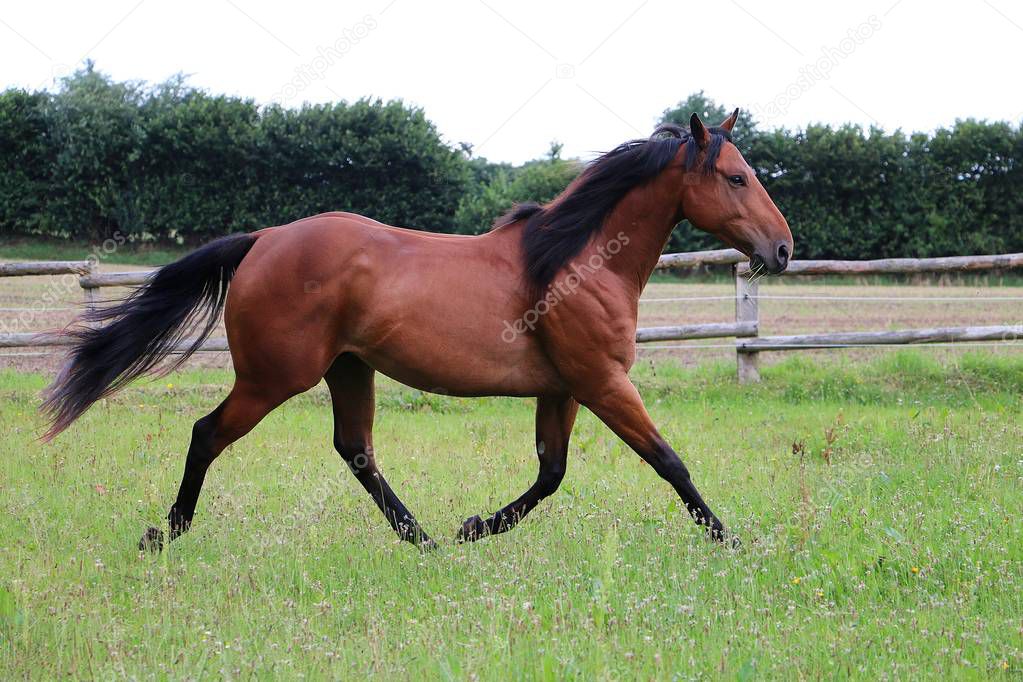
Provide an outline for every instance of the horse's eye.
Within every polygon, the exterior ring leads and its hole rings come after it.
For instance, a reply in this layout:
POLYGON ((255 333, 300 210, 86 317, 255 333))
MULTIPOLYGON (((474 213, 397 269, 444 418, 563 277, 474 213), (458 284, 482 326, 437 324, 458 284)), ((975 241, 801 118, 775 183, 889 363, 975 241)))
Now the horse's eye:
POLYGON ((732 175, 728 178, 730 183, 736 186, 745 186, 746 184, 744 177, 741 175, 732 175))

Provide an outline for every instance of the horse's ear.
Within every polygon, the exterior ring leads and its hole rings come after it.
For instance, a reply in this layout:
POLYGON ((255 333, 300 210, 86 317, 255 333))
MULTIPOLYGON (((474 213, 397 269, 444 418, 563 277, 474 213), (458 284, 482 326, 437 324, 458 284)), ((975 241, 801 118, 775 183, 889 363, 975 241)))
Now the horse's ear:
POLYGON ((700 148, 706 147, 710 141, 710 134, 697 114, 693 113, 690 120, 690 133, 700 148))
POLYGON ((730 133, 731 133, 734 125, 737 119, 739 113, 739 109, 737 107, 728 118, 727 118, 718 126, 730 133))

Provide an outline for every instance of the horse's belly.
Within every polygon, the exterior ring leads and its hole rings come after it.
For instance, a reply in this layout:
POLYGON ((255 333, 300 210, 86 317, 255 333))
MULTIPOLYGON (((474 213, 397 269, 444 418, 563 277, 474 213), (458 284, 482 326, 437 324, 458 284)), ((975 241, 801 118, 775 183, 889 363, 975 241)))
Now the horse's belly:
POLYGON ((356 354, 378 371, 406 385, 429 392, 458 396, 530 396, 563 393, 566 389, 555 369, 542 354, 522 354, 511 352, 502 357, 492 357, 484 352, 473 352, 471 343, 462 344, 456 349, 440 344, 433 344, 428 341, 415 343, 413 347, 394 347, 389 344, 355 350, 356 354))

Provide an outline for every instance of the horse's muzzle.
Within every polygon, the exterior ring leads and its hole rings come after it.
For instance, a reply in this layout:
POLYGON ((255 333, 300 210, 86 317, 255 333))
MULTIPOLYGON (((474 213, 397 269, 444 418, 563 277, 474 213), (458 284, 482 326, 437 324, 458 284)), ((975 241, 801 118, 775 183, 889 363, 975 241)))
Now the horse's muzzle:
POLYGON ((750 268, 755 271, 759 269, 764 269, 770 274, 775 275, 785 271, 788 265, 791 249, 788 243, 784 241, 779 241, 774 244, 772 249, 764 253, 759 250, 755 251, 750 259, 750 268))

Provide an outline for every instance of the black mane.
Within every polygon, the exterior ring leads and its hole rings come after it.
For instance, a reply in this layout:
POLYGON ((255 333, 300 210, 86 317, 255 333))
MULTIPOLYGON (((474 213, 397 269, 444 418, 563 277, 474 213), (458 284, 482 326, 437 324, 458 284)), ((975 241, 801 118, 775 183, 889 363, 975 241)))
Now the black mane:
MULTIPOLYGON (((601 227, 613 209, 629 190, 653 178, 665 169, 684 145, 686 170, 692 170, 696 165, 700 148, 687 129, 674 124, 662 124, 650 138, 629 141, 602 155, 590 164, 562 195, 546 206, 530 203, 518 204, 494 223, 496 228, 521 220, 527 220, 522 236, 528 281, 540 291, 547 287, 564 265, 581 252, 601 227)), ((712 173, 723 142, 732 140, 729 132, 720 127, 707 128, 711 139, 701 171, 712 173)))

